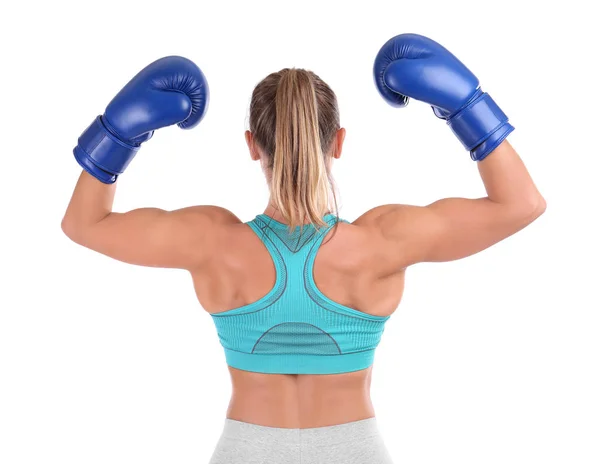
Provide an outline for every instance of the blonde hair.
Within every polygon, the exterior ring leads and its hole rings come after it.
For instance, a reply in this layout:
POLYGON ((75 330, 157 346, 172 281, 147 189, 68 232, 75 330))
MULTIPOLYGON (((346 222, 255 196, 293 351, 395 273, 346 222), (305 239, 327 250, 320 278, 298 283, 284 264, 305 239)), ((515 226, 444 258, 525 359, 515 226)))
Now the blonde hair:
POLYGON ((314 73, 303 69, 285 68, 266 77, 254 89, 250 106, 249 124, 255 141, 267 157, 267 167, 271 169, 271 198, 291 230, 307 221, 317 226, 324 226, 323 216, 334 208, 337 216, 337 202, 334 185, 325 158, 331 156, 331 150, 340 126, 337 99, 331 88, 314 73))

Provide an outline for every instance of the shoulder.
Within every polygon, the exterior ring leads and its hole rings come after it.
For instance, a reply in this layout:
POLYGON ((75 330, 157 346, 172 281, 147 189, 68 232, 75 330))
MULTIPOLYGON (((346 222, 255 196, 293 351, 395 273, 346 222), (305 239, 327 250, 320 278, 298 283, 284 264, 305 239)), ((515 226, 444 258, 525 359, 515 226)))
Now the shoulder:
POLYGON ((184 208, 169 212, 171 219, 171 229, 174 233, 173 236, 180 241, 180 244, 188 249, 190 253, 196 252, 200 254, 202 258, 209 258, 215 250, 216 245, 220 242, 219 237, 223 235, 224 231, 242 223, 240 219, 230 211, 221 207, 210 205, 204 205, 202 206, 193 206, 184 208))
POLYGON ((402 204, 386 204, 371 209, 366 212, 355 220, 352 224, 359 226, 374 229, 380 229, 385 233, 385 226, 393 226, 397 223, 405 222, 419 213, 422 207, 402 204))
POLYGON ((241 221, 230 211, 222 207, 210 205, 204 205, 200 206, 192 206, 173 211, 180 218, 183 220, 220 224, 227 224, 240 223, 241 221))
POLYGON ((364 235, 368 237, 369 246, 377 256, 381 257, 381 262, 386 272, 401 271, 414 262, 413 254, 422 232, 421 227, 425 217, 429 214, 426 207, 400 204, 388 204, 373 208, 356 219, 352 224, 362 231, 364 235))
POLYGON ((225 227, 241 223, 240 219, 230 211, 221 207, 211 205, 193 206, 184 208, 170 212, 176 225, 182 229, 192 232, 197 237, 206 237, 225 227))
POLYGON ((425 230, 424 225, 434 222, 436 218, 431 209, 426 206, 419 206, 400 204, 387 204, 371 209, 355 220, 353 224, 371 231, 383 239, 394 242, 398 241, 402 241, 410 237, 418 236, 425 230))
POLYGON ((388 251, 381 243, 380 235, 372 222, 375 219, 363 216, 356 220, 348 222, 338 222, 328 233, 324 238, 318 254, 324 262, 328 262, 333 269, 351 274, 370 275, 377 277, 387 273, 388 266, 386 264, 388 251))

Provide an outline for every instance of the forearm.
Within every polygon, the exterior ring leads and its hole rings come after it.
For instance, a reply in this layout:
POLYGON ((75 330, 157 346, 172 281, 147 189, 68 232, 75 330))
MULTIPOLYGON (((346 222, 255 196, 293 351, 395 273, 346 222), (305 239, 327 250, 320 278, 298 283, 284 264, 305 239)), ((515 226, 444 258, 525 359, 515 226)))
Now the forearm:
POLYGON ((83 171, 77 183, 62 223, 62 229, 71 240, 87 248, 128 263, 150 266, 176 266, 187 261, 180 255, 179 248, 172 243, 186 243, 185 225, 181 226, 182 221, 177 219, 181 212, 169 212, 156 208, 142 208, 123 213, 112 212, 116 184, 103 184, 87 173, 83 171))
POLYGON ((488 156, 482 161, 478 163, 478 168, 490 201, 516 212, 525 214, 543 211, 545 207, 545 201, 536 187, 523 162, 506 139, 488 156))
MULTIPOLYGON (((439 238, 431 240, 431 245, 424 260, 435 261, 445 261, 461 258, 480 251, 517 232, 532 222, 545 211, 545 201, 537 189, 522 160, 506 139, 494 151, 478 164, 479 171, 488 195, 487 198, 473 199, 450 198, 441 200, 430 205, 427 209, 436 216, 439 225, 438 234, 439 238)), ((436 224, 433 219, 430 224, 436 224)))
POLYGON ((105 184, 99 181, 83 170, 76 185, 71 199, 62 222, 62 227, 67 235, 79 234, 82 230, 87 229, 105 219, 112 211, 116 187, 116 183, 112 184, 105 184))
POLYGON ((112 210, 116 188, 116 184, 103 184, 84 171, 79 178, 62 222, 62 229, 70 238, 84 246, 105 254, 123 254, 126 250, 118 251, 122 248, 132 248, 132 243, 138 243, 143 247, 153 245, 155 241, 164 240, 165 231, 169 230, 168 212, 157 208, 142 208, 124 213, 114 213, 112 210), (110 237, 118 230, 118 237, 110 237), (123 247, 123 243, 130 245, 123 247))

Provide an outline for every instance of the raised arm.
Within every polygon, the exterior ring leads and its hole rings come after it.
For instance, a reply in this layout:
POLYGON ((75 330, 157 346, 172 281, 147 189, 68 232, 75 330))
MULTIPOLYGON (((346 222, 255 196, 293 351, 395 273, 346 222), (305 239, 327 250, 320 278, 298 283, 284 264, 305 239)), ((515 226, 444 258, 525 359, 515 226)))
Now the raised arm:
POLYGON ((447 198, 424 207, 401 205, 386 205, 373 209, 358 219, 355 223, 372 229, 381 238, 380 245, 391 251, 390 258, 399 269, 421 261, 446 261, 458 259, 474 254, 513 234, 528 225, 545 211, 545 202, 533 182, 521 159, 505 138, 514 130, 506 116, 489 95, 480 89, 478 80, 454 55, 437 43, 425 37, 413 34, 403 34, 388 41, 378 54, 374 68, 376 84, 383 98, 394 106, 404 107, 410 97, 429 103, 437 117, 444 119, 477 163, 488 197, 477 199, 447 198))
POLYGON ((117 184, 103 184, 87 173, 82 172, 62 222, 62 228, 65 234, 76 243, 118 260, 137 265, 194 270, 203 264, 211 255, 213 241, 218 234, 221 226, 239 221, 233 214, 226 210, 215 206, 197 206, 171 211, 167 211, 156 208, 142 208, 123 213, 111 212, 117 184))
POLYGON ((122 261, 141 265, 192 269, 202 263, 210 249, 211 237, 222 223, 236 220, 231 213, 216 207, 194 207, 171 212, 150 208, 140 209, 124 213, 112 212, 116 181, 137 153, 141 144, 152 137, 154 130, 174 124, 184 129, 191 128, 198 124, 206 111, 208 99, 208 85, 200 69, 191 61, 181 57, 171 56, 156 61, 145 68, 132 79, 108 105, 103 115, 97 117, 80 137, 74 152, 75 158, 84 170, 78 182, 62 223, 63 231, 74 241, 84 246, 122 261))
POLYGON ((545 211, 545 201, 538 191, 521 159, 506 139, 488 156, 478 164, 479 169, 488 197, 476 199, 454 198, 442 199, 424 207, 401 205, 386 205, 373 209, 354 222, 372 228, 380 235, 382 246, 390 251, 390 255, 399 269, 418 262, 448 261, 463 258, 483 250, 520 230, 532 222, 545 211))

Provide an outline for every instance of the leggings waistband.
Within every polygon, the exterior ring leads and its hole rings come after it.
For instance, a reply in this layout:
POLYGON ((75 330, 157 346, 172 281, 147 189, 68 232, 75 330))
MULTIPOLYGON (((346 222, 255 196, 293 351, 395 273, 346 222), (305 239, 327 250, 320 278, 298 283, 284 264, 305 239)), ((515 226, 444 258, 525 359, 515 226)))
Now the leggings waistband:
POLYGON ((392 460, 379 433, 375 417, 336 425, 311 428, 282 428, 263 426, 226 418, 224 430, 211 459, 210 464, 256 464, 260 463, 293 464, 392 464, 392 460))
POLYGON ((264 438, 274 442, 287 443, 285 444, 300 443, 311 446, 329 445, 333 442, 338 443, 349 442, 379 435, 376 417, 336 425, 311 428, 281 428, 258 425, 226 418, 222 436, 231 438, 253 440, 264 438))

